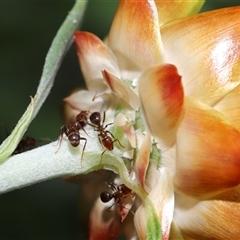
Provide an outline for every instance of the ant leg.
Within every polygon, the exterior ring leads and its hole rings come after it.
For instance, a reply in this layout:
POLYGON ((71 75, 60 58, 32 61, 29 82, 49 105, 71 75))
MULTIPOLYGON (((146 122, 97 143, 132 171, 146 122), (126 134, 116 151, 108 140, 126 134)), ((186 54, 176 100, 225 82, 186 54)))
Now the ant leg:
POLYGON ((125 148, 120 142, 119 140, 115 138, 113 134, 109 131, 106 131, 106 133, 109 133, 112 137, 113 139, 114 137, 114 141, 112 143, 116 142, 117 141, 119 145, 123 148, 125 148))
POLYGON ((81 169, 82 167, 82 160, 84 151, 87 143, 87 139, 85 138, 80 138, 80 140, 84 140, 85 142, 82 150, 81 159, 81 169))
POLYGON ((119 145, 123 148, 125 148, 120 142, 118 139, 115 139, 113 142, 113 143, 117 141, 119 145))
POLYGON ((121 209, 121 207, 131 212, 133 215, 134 217, 135 214, 132 210, 124 206, 124 205, 119 202, 120 203, 116 203, 121 209))
POLYGON ((63 136, 64 131, 66 134, 66 125, 63 125, 60 129, 60 131, 57 145, 55 146, 59 145, 59 146, 56 152, 54 153, 57 153, 59 151, 61 144, 63 136))
POLYGON ((109 210, 117 203, 115 201, 111 206, 107 208, 107 211, 110 212, 115 212, 117 211, 113 211, 109 210))
POLYGON ((108 183, 107 181, 106 183, 109 188, 111 188, 112 191, 115 192, 118 190, 117 185, 115 183, 111 182, 108 183))
POLYGON ((100 161, 98 166, 100 166, 102 161, 103 154, 105 153, 107 149, 106 149, 102 152, 100 161))
POLYGON ((118 211, 113 211, 109 210, 115 205, 118 205, 120 209, 123 208, 131 212, 133 215, 134 217, 135 214, 132 210, 126 207, 122 204, 120 203, 121 199, 118 199, 117 201, 113 203, 110 207, 108 207, 107 211, 110 212, 116 212, 118 211))
MULTIPOLYGON (((114 124, 113 123, 109 123, 105 125, 104 128, 105 129, 110 125, 114 124)), ((108 132, 107 130, 106 132, 108 132)))
MULTIPOLYGON (((101 140, 100 135, 101 134, 98 134, 98 138, 102 148, 104 147, 101 140)), ((106 150, 105 149, 105 151, 106 151, 106 150)))
POLYGON ((92 102, 94 102, 96 98, 100 96, 97 96, 97 92, 96 90, 95 94, 92 99, 92 102))
POLYGON ((90 137, 89 135, 83 127, 80 129, 84 131, 84 133, 85 133, 90 137))
POLYGON ((105 110, 103 114, 103 117, 102 126, 105 121, 105 110))
MULTIPOLYGON (((105 110, 103 114, 103 118, 102 125, 103 125, 105 121, 105 115, 106 117, 105 110)), ((104 128, 105 129, 110 125, 114 124, 113 123, 109 123, 105 125, 104 128)))

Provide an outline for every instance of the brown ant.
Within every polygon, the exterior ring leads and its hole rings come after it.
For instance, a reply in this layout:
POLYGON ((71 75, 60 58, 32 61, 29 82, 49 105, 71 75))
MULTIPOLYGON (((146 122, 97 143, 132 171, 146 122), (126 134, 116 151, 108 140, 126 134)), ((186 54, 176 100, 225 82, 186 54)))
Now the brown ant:
POLYGON ((66 136, 67 136, 70 143, 73 147, 77 147, 80 143, 81 139, 85 141, 82 152, 81 156, 81 160, 82 160, 83 154, 84 151, 86 146, 87 140, 86 138, 80 136, 80 132, 78 131, 82 130, 86 133, 85 129, 84 128, 87 124, 88 123, 87 120, 88 112, 86 111, 81 111, 76 117, 76 121, 74 122, 72 122, 67 125, 62 125, 61 129, 60 127, 59 141, 60 141, 58 150, 56 151, 57 153, 59 149, 62 141, 63 136, 64 132, 66 136))
POLYGON ((84 131, 85 131, 84 128, 87 124, 88 123, 88 119, 87 117, 89 113, 89 111, 81 111, 76 117, 76 122, 78 122, 81 126, 84 131))
MULTIPOLYGON (((108 208, 108 212, 113 206, 113 205, 117 204, 121 207, 125 208, 121 203, 121 201, 125 198, 126 198, 130 196, 133 198, 135 195, 135 193, 129 188, 123 184, 118 185, 112 182, 108 182, 110 183, 106 183, 109 188, 111 188, 112 192, 112 193, 105 191, 100 194, 100 198, 103 203, 106 203, 114 199, 114 203, 108 208)), ((132 211, 131 212, 134 214, 132 211)))
POLYGON ((114 123, 105 124, 107 125, 103 126, 105 119, 105 113, 104 111, 103 120, 101 124, 101 117, 100 112, 93 112, 90 116, 89 118, 91 122, 92 123, 87 123, 91 126, 94 127, 94 130, 99 132, 98 136, 99 140, 99 141, 106 149, 102 152, 101 157, 101 159, 99 165, 100 165, 102 161, 102 157, 104 153, 108 150, 112 151, 114 148, 114 147, 113 143, 117 141, 121 147, 122 146, 124 148, 121 144, 118 139, 115 139, 115 138, 111 132, 105 129, 110 125, 114 123), (109 133, 111 136, 111 137, 108 135, 109 133), (114 139, 114 140, 112 139, 113 137, 114 139))

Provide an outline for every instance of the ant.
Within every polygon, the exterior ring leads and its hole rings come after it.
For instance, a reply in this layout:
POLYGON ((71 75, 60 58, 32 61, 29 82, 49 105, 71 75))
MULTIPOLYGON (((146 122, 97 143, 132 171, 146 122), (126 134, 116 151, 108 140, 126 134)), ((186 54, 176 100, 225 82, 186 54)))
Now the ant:
MULTIPOLYGON (((105 191, 100 194, 100 198, 103 203, 106 203, 114 199, 115 202, 108 208, 108 212, 113 206, 113 205, 117 204, 122 207, 125 208, 121 203, 122 199, 126 198, 130 196, 133 198, 135 195, 135 193, 129 188, 123 184, 118 185, 112 182, 108 182, 110 183, 106 183, 109 188, 111 188, 112 192, 112 193, 105 191)), ((132 211, 131 212, 134 214, 132 211)))
POLYGON ((59 149, 62 141, 63 135, 65 133, 70 143, 73 147, 77 147, 80 143, 81 139, 85 141, 82 152, 81 156, 81 160, 82 160, 83 154, 84 151, 86 146, 87 140, 86 138, 80 136, 80 132, 78 131, 82 130, 86 133, 85 129, 84 128, 87 124, 88 123, 87 121, 88 111, 81 111, 76 117, 76 121, 74 122, 72 122, 67 125, 62 125, 62 127, 60 129, 59 140, 60 142, 58 150, 56 151, 57 153, 59 149))
POLYGON ((80 124, 83 130, 84 130, 85 132, 84 127, 87 125, 88 121, 87 117, 89 113, 89 111, 81 111, 76 117, 76 121, 80 124))
POLYGON ((115 138, 111 132, 105 129, 110 125, 114 123, 105 124, 107 125, 103 126, 105 119, 105 112, 104 110, 103 120, 101 124, 101 117, 100 112, 94 112, 90 115, 89 120, 90 118, 91 123, 87 123, 91 126, 94 127, 94 130, 99 132, 98 136, 99 140, 99 141, 106 149, 102 152, 101 157, 101 159, 99 165, 100 165, 102 161, 102 157, 104 153, 108 150, 112 151, 114 148, 114 147, 113 143, 117 141, 121 147, 122 146, 124 148, 121 144, 119 140, 115 138), (111 136, 111 137, 108 135, 109 133, 111 136), (112 139, 113 137, 114 139, 114 140, 112 139))
POLYGON ((35 139, 31 137, 27 136, 26 138, 21 140, 18 144, 16 148, 12 154, 13 155, 19 154, 26 151, 33 149, 36 145, 36 141, 37 143, 36 139, 35 139))
MULTIPOLYGON (((13 151, 12 155, 14 155, 22 153, 32 149, 35 147, 37 142, 36 139, 32 138, 33 137, 26 136, 25 139, 23 137, 21 140, 18 144, 14 151, 13 151)), ((5 130, 7 135, 8 137, 9 135, 9 133, 7 129, 3 123, 0 123, 5 130)))

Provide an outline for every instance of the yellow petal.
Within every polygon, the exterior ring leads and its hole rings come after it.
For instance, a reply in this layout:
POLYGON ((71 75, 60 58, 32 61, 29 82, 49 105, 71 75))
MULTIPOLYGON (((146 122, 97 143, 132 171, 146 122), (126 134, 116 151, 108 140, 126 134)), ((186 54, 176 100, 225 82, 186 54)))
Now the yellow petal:
POLYGON ((112 52, 98 37, 91 33, 87 32, 75 32, 74 39, 76 44, 78 57, 81 69, 85 79, 87 86, 89 90, 101 92, 107 89, 105 84, 103 83, 103 79, 101 71, 105 69, 111 73, 115 75, 120 77, 120 72, 118 66, 117 60, 112 52))
POLYGON ((193 100, 194 99, 185 99, 185 109, 184 116, 177 134, 176 149, 176 173, 174 177, 174 183, 176 190, 182 193, 199 198, 208 198, 237 185, 240 183, 240 132, 236 130, 226 118, 217 111, 208 106, 193 100))
POLYGON ((186 96, 190 96, 200 100, 208 104, 212 104, 216 102, 237 86, 240 82, 240 7, 232 7, 210 12, 208 12, 191 17, 175 21, 171 23, 162 26, 161 30, 165 53, 166 61, 177 66, 179 72, 182 76, 182 79, 186 96))
POLYGON ((229 93, 217 103, 214 107, 217 110, 224 114, 230 120, 234 127, 240 131, 240 85, 239 85, 229 93))
POLYGON ((160 25, 164 24, 165 23, 176 19, 181 18, 188 16, 193 15, 199 12, 203 5, 205 1, 203 0, 188 1, 184 0, 173 0, 163 1, 155 0, 155 4, 156 4, 158 10, 159 20, 160 25))
POLYGON ((148 0, 139 1, 135 1, 121 0, 114 18, 109 35, 108 44, 117 56, 120 62, 119 62, 121 69, 128 68, 130 64, 132 68, 137 68, 144 69, 149 66, 162 62, 162 55, 163 49, 159 30, 158 15, 157 10, 155 4, 153 0, 147 1, 148 0))
POLYGON ((215 200, 205 201, 201 201, 197 203, 194 201, 189 201, 187 198, 183 197, 181 199, 177 198, 176 201, 174 218, 179 227, 183 234, 188 236, 194 239, 209 239, 228 240, 232 240, 239 239, 240 234, 239 219, 240 207, 239 198, 238 196, 238 201, 223 201, 215 200))
POLYGON ((172 145, 175 140, 175 136, 179 123, 181 119, 183 107, 183 97, 184 95, 181 80, 181 76, 179 76, 176 68, 174 65, 167 64, 147 69, 144 73, 139 80, 139 93, 148 122, 151 131, 153 135, 158 137, 161 145, 168 147, 172 145))

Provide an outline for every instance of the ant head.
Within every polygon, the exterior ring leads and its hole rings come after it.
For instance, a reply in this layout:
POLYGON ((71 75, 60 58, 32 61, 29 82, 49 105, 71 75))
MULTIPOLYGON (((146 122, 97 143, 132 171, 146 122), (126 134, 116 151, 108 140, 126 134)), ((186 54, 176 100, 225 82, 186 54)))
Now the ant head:
POLYGON ((89 118, 92 123, 99 126, 100 125, 101 117, 99 112, 93 112, 90 116, 89 118))
POLYGON ((101 201, 105 203, 110 201, 113 197, 112 198, 112 194, 108 193, 110 192, 105 191, 101 193, 100 196, 101 201))
POLYGON ((78 146, 80 142, 80 138, 79 134, 73 134, 69 136, 69 139, 70 143, 73 147, 77 147, 78 146))

